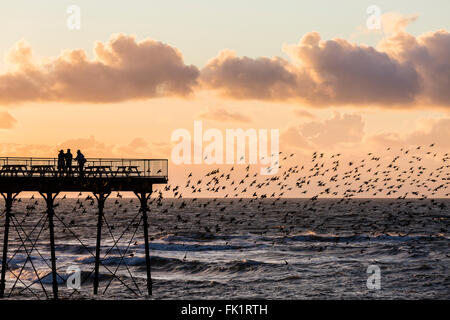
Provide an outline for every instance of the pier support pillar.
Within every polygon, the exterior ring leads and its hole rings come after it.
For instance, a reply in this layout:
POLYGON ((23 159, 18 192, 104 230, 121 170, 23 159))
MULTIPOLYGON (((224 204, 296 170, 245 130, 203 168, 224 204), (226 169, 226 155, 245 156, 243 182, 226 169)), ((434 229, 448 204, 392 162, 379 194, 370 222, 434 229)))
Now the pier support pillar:
POLYGON ((144 238, 145 244, 146 267, 147 273, 147 284, 148 294, 152 296, 152 284, 151 271, 150 250, 149 246, 148 225, 148 217, 147 212, 149 211, 148 204, 148 200, 151 195, 152 191, 151 188, 149 192, 134 192, 140 201, 141 208, 140 209, 142 213, 143 217, 144 238))
POLYGON ((45 192, 47 193, 40 192, 41 196, 45 199, 47 207, 47 214, 49 226, 50 249, 51 255, 52 280, 53 296, 54 300, 58 299, 58 287, 57 278, 56 257, 55 249, 54 230, 54 223, 53 219, 54 215, 54 201, 59 192, 54 193, 50 192, 45 192))
POLYGON ((0 284, 0 298, 4 298, 6 269, 8 268, 7 263, 8 242, 9 238, 9 230, 10 220, 11 214, 12 204, 15 198, 19 193, 7 192, 9 193, 1 193, 5 201, 5 215, 4 236, 3 247, 2 260, 2 264, 0 284))
POLYGON ((94 282, 94 295, 98 294, 99 276, 100 257, 101 249, 101 237, 103 221, 103 217, 104 205, 106 200, 110 193, 94 193, 98 203, 98 217, 97 228, 96 251, 95 261, 94 282))

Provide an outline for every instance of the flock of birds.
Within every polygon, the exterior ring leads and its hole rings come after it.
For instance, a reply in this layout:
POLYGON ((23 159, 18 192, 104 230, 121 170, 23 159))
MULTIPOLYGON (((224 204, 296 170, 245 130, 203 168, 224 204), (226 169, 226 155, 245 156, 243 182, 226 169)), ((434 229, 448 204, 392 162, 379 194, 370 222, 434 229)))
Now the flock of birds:
MULTIPOLYGON (((234 166, 227 171, 223 171, 219 168, 209 171, 201 177, 194 179, 192 171, 187 177, 186 185, 165 186, 163 190, 169 197, 182 198, 184 193, 191 197, 197 195, 214 197, 219 193, 225 193, 224 198, 233 198, 250 197, 254 199, 272 198, 279 202, 283 197, 304 198, 315 190, 321 189, 309 198, 313 201, 321 197, 328 197, 341 198, 342 202, 356 196, 361 197, 382 197, 403 199, 410 197, 425 199, 436 196, 440 191, 442 197, 448 197, 450 193, 446 191, 450 184, 450 158, 448 153, 444 154, 439 160, 437 152, 432 151, 434 144, 430 144, 428 150, 420 146, 415 151, 424 150, 423 154, 414 153, 407 149, 400 149, 400 153, 395 155, 383 166, 380 156, 370 153, 358 163, 354 161, 343 162, 341 153, 333 154, 326 160, 324 153, 313 152, 309 167, 305 164, 295 164, 276 175, 261 176, 256 172, 250 172, 250 165, 246 166, 244 172, 238 172, 233 176, 234 166), (425 157, 441 164, 431 169, 422 164, 425 157), (400 194, 402 188, 411 190, 400 194), (404 168, 400 167, 402 162, 408 165, 404 168)), ((282 161, 293 160, 295 154, 284 155, 281 151, 277 157, 282 161)), ((273 165, 277 165, 280 170, 284 167, 277 162, 273 165)), ((159 199, 164 197, 159 190, 159 199)))
MULTIPOLYGON (((368 210, 374 198, 391 198, 389 213, 394 218, 392 211, 410 213, 419 208, 444 212, 447 208, 447 203, 438 200, 449 196, 450 176, 450 158, 448 153, 440 154, 435 150, 435 144, 408 149, 403 148, 396 152, 388 147, 384 157, 371 153, 360 159, 346 159, 339 153, 327 155, 315 151, 308 161, 299 161, 293 153, 286 154, 280 152, 274 165, 279 167, 276 175, 259 175, 257 166, 244 165, 215 168, 197 176, 192 172, 187 175, 185 184, 165 185, 159 190, 154 191, 155 195, 150 200, 150 208, 161 214, 168 215, 173 214, 180 226, 175 225, 174 230, 182 229, 181 225, 193 218, 198 226, 208 233, 219 232, 224 229, 218 223, 210 226, 202 226, 202 222, 213 215, 217 215, 219 222, 228 223, 232 226, 251 224, 251 219, 255 219, 274 209, 282 212, 284 207, 290 206, 288 210, 279 215, 280 223, 291 224, 289 228, 281 228, 286 235, 302 222, 294 216, 298 212, 315 213, 337 209, 339 205, 344 206, 350 204, 356 198, 360 198, 356 206, 359 211, 368 210), (254 207, 256 212, 249 213, 246 220, 233 216, 227 217, 226 213, 236 209, 236 205, 244 213, 254 207), (302 198, 306 201, 296 201, 294 209, 288 198, 302 198), (202 210, 190 216, 182 214, 186 211, 202 210), (334 201, 320 202, 325 198, 334 198, 334 201)), ((130 211, 134 200, 125 198, 123 194, 118 193, 109 200, 115 205, 110 209, 113 216, 130 211)), ((89 207, 95 206, 96 202, 92 196, 79 193, 71 212, 87 214, 89 207)), ((30 200, 35 200, 26 206, 27 216, 37 208, 39 202, 32 196, 30 200)), ((314 224, 314 216, 310 216, 305 222, 314 224)), ((67 225, 76 225, 76 217, 69 221, 67 225)), ((163 232, 168 227, 159 225, 159 231, 163 232)), ((135 207, 139 209, 139 202, 135 201, 135 207)), ((61 199, 67 199, 65 194, 61 199)))

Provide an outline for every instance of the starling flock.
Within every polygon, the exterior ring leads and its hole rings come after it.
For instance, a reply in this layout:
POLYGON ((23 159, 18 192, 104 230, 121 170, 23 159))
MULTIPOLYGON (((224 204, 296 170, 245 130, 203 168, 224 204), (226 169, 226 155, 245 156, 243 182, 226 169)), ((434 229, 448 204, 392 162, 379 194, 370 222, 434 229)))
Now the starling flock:
MULTIPOLYGON (((279 230, 288 235, 296 231, 296 227, 303 227, 311 230, 325 227, 330 221, 317 218, 320 213, 336 210, 342 207, 355 205, 360 212, 380 209, 373 201, 377 199, 389 199, 390 210, 384 208, 383 214, 387 214, 387 224, 380 229, 388 232, 389 228, 394 226, 399 233, 407 234, 408 217, 413 218, 413 212, 419 209, 437 210, 444 214, 439 221, 444 224, 438 229, 442 233, 448 232, 447 202, 441 200, 449 197, 450 171, 450 158, 448 153, 442 154, 435 150, 435 144, 408 149, 402 147, 397 152, 387 147, 384 157, 371 152, 359 158, 346 159, 341 153, 329 154, 314 152, 307 161, 297 159, 294 153, 285 154, 281 151, 277 156, 273 166, 278 166, 277 174, 261 175, 257 165, 244 165, 224 166, 207 171, 197 176, 194 172, 188 173, 184 184, 162 186, 150 200, 151 218, 156 219, 156 215, 168 216, 172 215, 176 223, 156 226, 158 232, 164 233, 180 231, 190 222, 206 233, 211 234, 229 230, 236 227, 252 229, 252 220, 261 218, 270 210, 276 208, 279 230), (296 201, 294 207, 290 198, 301 198, 305 201, 296 201), (240 217, 233 213, 237 209, 243 213, 240 217), (300 218, 297 213, 308 213, 300 218), (333 197, 333 201, 322 201, 333 197)), ((109 200, 114 205, 108 214, 115 216, 133 211, 132 207, 140 208, 138 203, 133 204, 133 199, 124 199, 122 194, 118 193, 109 200)), ((84 214, 88 213, 87 206, 95 206, 95 199, 89 195, 83 200, 80 192, 71 212, 84 214)), ((27 215, 35 209, 38 202, 31 196, 32 203, 27 206, 27 215)), ((352 225, 355 233, 362 232, 361 226, 356 223, 352 225)), ((75 225, 75 218, 68 224, 75 225)), ((424 219, 423 228, 429 222, 424 219)))

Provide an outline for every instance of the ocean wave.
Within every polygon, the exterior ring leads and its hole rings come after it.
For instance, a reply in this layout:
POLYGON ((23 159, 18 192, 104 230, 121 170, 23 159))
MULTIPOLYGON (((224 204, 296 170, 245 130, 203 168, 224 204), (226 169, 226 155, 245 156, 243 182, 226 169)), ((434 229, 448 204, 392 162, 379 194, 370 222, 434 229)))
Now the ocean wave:
MULTIPOLYGON (((225 262, 225 263, 208 262, 196 260, 189 260, 185 261, 174 258, 169 258, 158 256, 153 256, 151 259, 152 270, 167 272, 179 272, 192 274, 205 273, 226 273, 231 274, 235 273, 254 272, 267 267, 272 267, 272 264, 264 262, 248 259, 225 262)), ((139 263, 141 269, 145 270, 145 259, 139 263)))
POLYGON ((450 241, 450 239, 442 235, 429 235, 425 236, 423 235, 412 236, 406 235, 407 236, 397 235, 379 235, 375 236, 365 235, 339 236, 331 235, 303 234, 305 235, 298 235, 286 237, 274 237, 272 238, 266 237, 262 239, 266 241, 286 242, 284 241, 301 242, 335 242, 333 243, 342 242, 384 242, 393 241, 397 242, 418 241, 450 241))

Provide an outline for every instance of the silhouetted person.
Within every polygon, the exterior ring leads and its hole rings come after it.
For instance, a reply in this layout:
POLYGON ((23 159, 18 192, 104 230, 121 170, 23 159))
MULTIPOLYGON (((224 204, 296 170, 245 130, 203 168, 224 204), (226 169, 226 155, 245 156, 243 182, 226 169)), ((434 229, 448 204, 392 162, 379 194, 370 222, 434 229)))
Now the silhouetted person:
POLYGON ((73 156, 70 151, 70 149, 67 149, 67 153, 64 155, 65 159, 65 168, 68 175, 71 175, 72 173, 72 164, 73 156))
POLYGON ((59 175, 62 176, 65 170, 65 155, 63 150, 60 150, 58 155, 58 159, 57 166, 59 175))
POLYGON ((75 159, 78 163, 79 169, 79 173, 80 177, 83 177, 84 173, 84 165, 87 160, 86 159, 83 154, 82 154, 80 150, 77 150, 77 155, 75 159))

